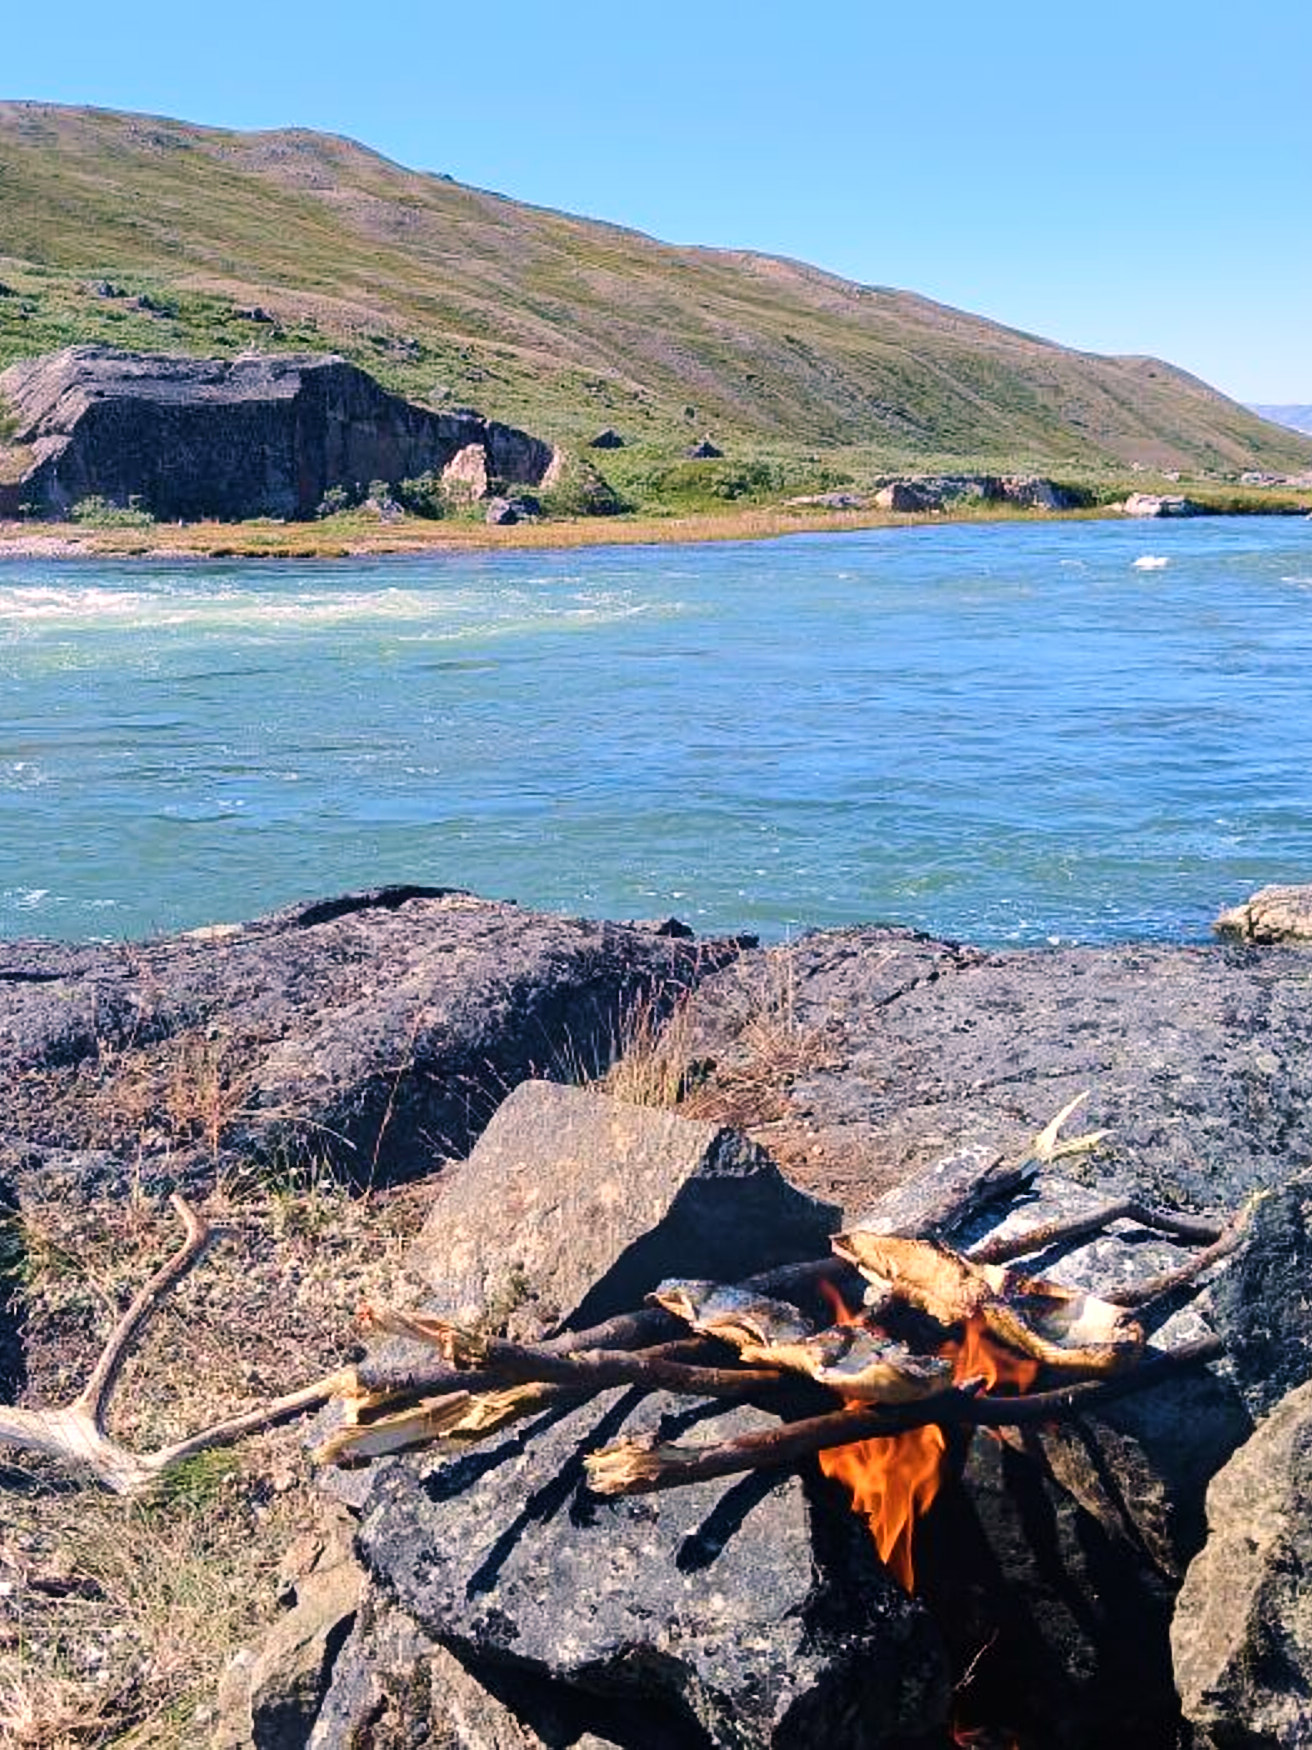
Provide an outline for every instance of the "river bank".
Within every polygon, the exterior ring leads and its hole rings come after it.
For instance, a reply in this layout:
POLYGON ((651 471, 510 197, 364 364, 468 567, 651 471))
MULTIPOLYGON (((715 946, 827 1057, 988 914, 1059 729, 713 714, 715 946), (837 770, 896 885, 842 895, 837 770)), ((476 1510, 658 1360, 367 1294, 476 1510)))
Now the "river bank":
MULTIPOLYGON (((85 558, 212 559, 218 558, 299 559, 348 558, 467 551, 524 551, 767 540, 790 534, 855 532, 875 529, 960 524, 1119 521, 1123 515, 1115 503, 1070 510, 1043 510, 1002 503, 974 505, 964 502, 950 509, 914 512, 783 504, 690 514, 614 516, 521 522, 507 527, 460 519, 384 521, 364 510, 309 523, 229 523, 162 524, 122 527, 0 521, 0 560, 85 558)), ((1229 487, 1222 493, 1190 488, 1190 496, 1207 516, 1312 514, 1312 493, 1229 487)))

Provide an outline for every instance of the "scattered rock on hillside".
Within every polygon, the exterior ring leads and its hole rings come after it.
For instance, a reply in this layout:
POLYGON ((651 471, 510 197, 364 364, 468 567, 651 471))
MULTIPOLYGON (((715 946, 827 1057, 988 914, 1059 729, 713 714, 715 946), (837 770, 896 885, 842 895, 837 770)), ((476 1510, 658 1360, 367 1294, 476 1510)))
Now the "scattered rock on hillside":
POLYGON ((1218 934, 1260 944, 1312 942, 1312 885, 1277 885, 1261 889, 1240 905, 1221 914, 1213 926, 1218 934))
POLYGON ((19 1190, 27 1174, 49 1170, 68 1178, 73 1163, 117 1157, 125 1190, 133 1167, 149 1181, 178 1174, 203 1175, 277 1157, 286 1169, 302 1158, 330 1163, 358 1180, 414 1177, 465 1151, 508 1088, 532 1074, 571 1076, 604 1067, 614 1055, 630 1008, 644 1002, 661 1006, 739 949, 733 943, 693 943, 649 929, 548 916, 442 889, 401 886, 296 906, 251 923, 211 929, 143 945, 75 946, 17 941, 0 943, 0 1102, 8 1117, 0 1164, 19 1190))
POLYGON ((63 514, 85 497, 101 496, 121 504, 135 497, 158 518, 312 517, 329 489, 376 480, 395 482, 443 468, 471 445, 486 454, 486 468, 506 481, 540 483, 553 457, 549 445, 523 432, 467 414, 436 413, 391 395, 363 371, 339 358, 321 355, 248 356, 230 360, 134 354, 97 346, 81 346, 9 367, 0 377, 0 395, 17 417, 11 442, 32 452, 20 479, 0 486, 0 515, 30 501, 46 514, 63 514))
POLYGON ((1286 1395, 1214 1480, 1206 1498, 1211 1536, 1190 1570, 1177 1603, 1171 1634, 1179 1693, 1199 1750, 1240 1750, 1312 1743, 1312 1381, 1286 1395))
POLYGON ((685 452, 689 459, 714 459, 721 458, 724 454, 723 450, 715 445, 708 437, 704 437, 685 452))
POLYGON ((590 442, 589 447, 596 449, 611 450, 622 448, 625 444, 624 438, 612 428, 608 427, 596 435, 590 442))

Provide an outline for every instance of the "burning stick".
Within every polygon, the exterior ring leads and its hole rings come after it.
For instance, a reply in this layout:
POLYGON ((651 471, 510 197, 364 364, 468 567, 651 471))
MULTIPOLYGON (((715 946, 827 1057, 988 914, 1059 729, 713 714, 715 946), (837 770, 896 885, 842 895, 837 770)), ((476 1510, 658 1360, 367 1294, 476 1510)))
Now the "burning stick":
POLYGON ((1072 1418, 1219 1357, 1224 1349, 1219 1339, 1209 1337, 1147 1359, 1116 1378, 1080 1383, 1055 1390, 1007 1398, 994 1398, 955 1390, 909 1405, 875 1409, 865 1407, 846 1409, 700 1447, 632 1438, 617 1442, 585 1458, 589 1488, 601 1495, 623 1495, 652 1492, 750 1470, 786 1467, 826 1450, 927 1426, 1003 1427, 1072 1418))

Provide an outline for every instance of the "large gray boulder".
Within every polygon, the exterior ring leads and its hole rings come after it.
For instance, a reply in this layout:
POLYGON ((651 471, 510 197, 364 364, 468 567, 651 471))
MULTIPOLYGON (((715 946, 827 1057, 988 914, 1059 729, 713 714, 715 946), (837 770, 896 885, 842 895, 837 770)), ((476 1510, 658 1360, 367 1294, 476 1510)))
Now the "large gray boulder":
POLYGON ((613 1391, 572 1412, 547 1414, 464 1457, 421 1456, 392 1465, 378 1478, 362 1522, 358 1546, 374 1578, 422 1629, 458 1654, 516 1675, 566 1684, 579 1697, 638 1706, 669 1744, 868 1750, 943 1724, 948 1688, 938 1635, 924 1610, 900 1591, 882 1570, 863 1522, 799 1475, 761 1475, 693 1485, 656 1496, 603 1500, 583 1490, 582 1455, 622 1434, 653 1432, 714 1440, 759 1426, 759 1416, 740 1407, 690 1407, 685 1401, 613 1391))
POLYGON ((145 1178, 204 1175, 275 1159, 285 1170, 304 1160, 327 1161, 357 1181, 414 1177, 464 1153, 508 1089, 530 1076, 573 1078, 603 1070, 618 1048, 633 1009, 658 1013, 737 948, 663 933, 661 927, 617 925, 546 915, 437 888, 397 887, 296 906, 255 921, 127 947, 0 942, 0 1102, 6 1113, 0 1168, 19 1192, 31 1172, 57 1177, 68 1190, 124 1191, 134 1166, 145 1178))
POLYGON ((730 1130, 579 1089, 533 1081, 523 1083, 502 1103, 470 1156, 441 1186, 409 1261, 410 1270, 430 1287, 430 1306, 466 1323, 483 1322, 492 1308, 508 1334, 532 1339, 564 1322, 582 1328, 633 1308, 667 1276, 702 1276, 731 1281, 775 1265, 825 1254, 840 1212, 792 1187, 760 1148, 730 1130))
POLYGON ((466 412, 438 413, 392 396, 361 369, 332 355, 288 355, 209 359, 128 353, 101 346, 79 346, 12 366, 0 375, 0 403, 9 411, 16 466, 0 472, 0 514, 16 514, 21 505, 34 505, 40 514, 59 515, 91 495, 124 504, 134 496, 159 519, 312 518, 329 488, 362 489, 377 478, 392 483, 444 468, 462 451, 476 449, 493 475, 525 485, 540 483, 553 460, 551 446, 525 433, 466 412))
POLYGON ((1211 1537, 1188 1573, 1178 1600, 1171 1632, 1177 1684, 1198 1750, 1271 1750, 1312 1743, 1312 1385, 1309 1381, 1283 1399, 1211 1484, 1207 1501, 1211 1537))

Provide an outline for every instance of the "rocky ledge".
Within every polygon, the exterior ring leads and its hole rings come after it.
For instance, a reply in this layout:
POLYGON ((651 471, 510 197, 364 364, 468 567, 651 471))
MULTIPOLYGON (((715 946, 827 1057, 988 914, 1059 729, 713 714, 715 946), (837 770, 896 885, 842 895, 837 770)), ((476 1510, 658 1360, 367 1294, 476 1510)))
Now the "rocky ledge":
MULTIPOLYGON (((989 952, 882 925, 822 932, 780 949, 735 939, 698 943, 676 923, 615 925, 543 916, 449 891, 397 887, 292 908, 254 923, 116 949, 12 942, 0 954, 0 1061, 8 1123, 0 1165, 9 1200, 204 1186, 230 1167, 328 1149, 340 1168, 374 1184, 436 1173, 428 1218, 408 1265, 429 1306, 531 1342, 631 1307, 663 1275, 725 1276, 815 1255, 840 1219, 904 1225, 932 1204, 946 1161, 1014 1157, 1079 1093, 1101 1142, 1047 1170, 1029 1205, 979 1231, 1081 1215, 1111 1197, 1225 1219, 1261 1193, 1242 1248, 1197 1297, 1164 1301, 1150 1323, 1153 1346, 1219 1337, 1225 1356, 1149 1395, 1000 1443, 976 1438, 925 1529, 922 1576, 911 1600, 890 1580, 840 1496, 808 1467, 606 1503, 583 1487, 581 1455, 619 1432, 729 1440, 748 1413, 615 1389, 508 1429, 472 1451, 434 1448, 332 1475, 345 1512, 335 1543, 301 1573, 269 1641, 232 1665, 218 1741, 226 1745, 649 1746, 841 1746, 935 1750, 951 1742, 1168 1750, 1191 1725, 1197 1749, 1304 1741, 1312 1648, 1301 1600, 1312 1530, 1304 1486, 1312 1373, 1312 958, 1304 948, 1250 943, 989 952)), ((1120 1223, 1044 1259, 1044 1272, 1105 1295, 1178 1266, 1185 1244, 1120 1223)))
POLYGON ((460 482, 471 473, 527 486, 540 485, 554 461, 552 448, 542 440, 469 411, 437 413, 390 394, 360 368, 331 355, 245 356, 230 360, 135 354, 98 346, 79 346, 12 366, 0 375, 0 405, 9 413, 9 456, 0 455, 0 515, 17 515, 24 505, 41 515, 60 515, 90 496, 125 505, 133 498, 158 519, 312 518, 331 488, 360 493, 374 480, 396 483, 458 465, 460 482))

